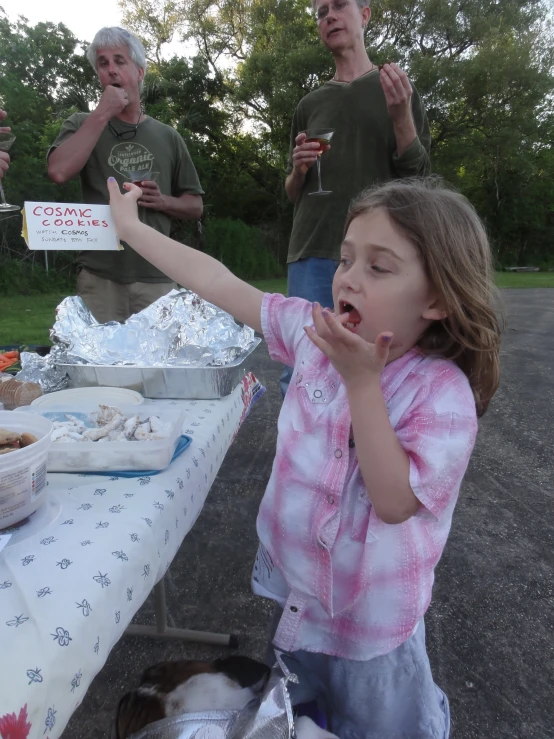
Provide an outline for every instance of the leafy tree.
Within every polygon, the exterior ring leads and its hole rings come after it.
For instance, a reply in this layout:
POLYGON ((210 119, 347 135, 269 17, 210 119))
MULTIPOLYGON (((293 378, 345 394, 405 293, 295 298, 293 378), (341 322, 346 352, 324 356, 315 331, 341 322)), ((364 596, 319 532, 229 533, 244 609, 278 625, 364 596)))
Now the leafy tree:
MULTIPOLYGON (((120 0, 125 25, 142 37, 150 59, 143 97, 147 113, 177 129, 187 143, 206 193, 204 247, 225 260, 231 259, 233 238, 242 240, 235 256, 246 272, 264 274, 272 260, 251 261, 266 244, 282 264, 290 231, 291 211, 283 186, 292 113, 300 98, 332 76, 333 59, 320 42, 310 0, 120 0), (179 37, 197 50, 193 57, 164 58, 168 42, 179 37)), ((412 77, 426 105, 433 135, 432 161, 434 170, 459 187, 470 198, 488 225, 500 263, 513 264, 530 262, 554 267, 550 249, 554 234, 554 113, 552 109, 554 46, 548 5, 542 0, 372 0, 372 16, 366 35, 368 52, 374 63, 397 60, 412 77)), ((62 24, 40 23, 32 27, 23 17, 12 23, 0 9, 0 105, 6 109, 17 140, 13 148, 13 163, 5 183, 9 198, 20 203, 25 199, 72 201, 80 198, 77 181, 58 188, 46 178, 46 154, 63 121, 73 110, 86 110, 100 95, 96 76, 84 56, 84 45, 62 24)), ((0 243, 27 254, 19 238, 19 218, 0 218, 0 243)), ((201 244, 200 235, 187 224, 176 224, 176 236, 201 244)))
MULTIPOLYGON (((472 200, 486 220, 501 260, 512 262, 535 258, 538 235, 529 238, 531 217, 535 234, 542 233, 549 241, 549 207, 536 191, 552 174, 551 139, 546 121, 551 107, 554 39, 548 21, 548 5, 538 0, 374 0, 366 36, 368 52, 375 63, 395 60, 409 72, 425 102, 433 133, 432 161, 434 170, 456 184, 472 200), (522 212, 522 187, 527 198, 533 193, 533 207, 522 212)), ((226 74, 235 102, 263 141, 274 151, 274 162, 282 171, 288 150, 289 127, 293 109, 301 97, 332 75, 332 59, 320 43, 309 3, 304 0, 188 0, 189 38, 195 39, 214 70, 223 58, 236 60, 235 68, 226 74)))
POLYGON ((119 5, 123 12, 123 25, 141 38, 150 57, 159 64, 162 60, 161 50, 164 44, 171 42, 176 34, 184 29, 185 8, 183 2, 171 0, 119 0, 119 5))
MULTIPOLYGON (((4 184, 9 200, 22 205, 25 200, 70 201, 79 199, 78 183, 72 181, 59 189, 47 177, 46 154, 66 115, 77 109, 86 110, 86 100, 95 95, 97 90, 94 73, 84 56, 81 44, 63 24, 41 23, 31 27, 22 17, 12 24, 4 13, 0 10, 0 106, 8 112, 7 122, 16 136, 16 140, 10 152, 12 163, 4 184)), ((41 253, 29 252, 21 236, 21 216, 17 213, 0 218, 0 259, 18 257, 31 262, 44 257, 41 253)), ((71 255, 52 255, 51 260, 63 270, 72 262, 71 255)), ((2 273, 13 277, 19 268, 3 264, 2 273)), ((26 280, 25 274, 21 273, 18 279, 26 280)))
POLYGON ((73 182, 60 189, 47 179, 46 156, 49 147, 57 134, 61 120, 74 110, 87 110, 86 101, 97 94, 95 76, 83 53, 82 45, 63 24, 40 23, 33 27, 21 18, 12 25, 4 13, 0 13, 0 104, 8 113, 8 121, 17 137, 10 154, 13 160, 6 183, 14 201, 21 203, 25 200, 73 199, 77 192, 73 182))

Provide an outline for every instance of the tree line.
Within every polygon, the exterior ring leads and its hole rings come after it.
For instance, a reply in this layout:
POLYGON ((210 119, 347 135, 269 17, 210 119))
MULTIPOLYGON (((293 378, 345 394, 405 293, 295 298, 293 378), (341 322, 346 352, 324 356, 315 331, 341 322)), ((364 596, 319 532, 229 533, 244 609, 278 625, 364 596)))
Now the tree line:
MULTIPOLYGON (((333 75, 332 58, 320 42, 310 0, 120 0, 124 25, 142 38, 150 60, 142 97, 146 113, 175 127, 186 141, 206 193, 202 234, 190 225, 178 225, 175 236, 201 246, 247 278, 274 277, 283 270, 293 210, 284 193, 284 173, 288 157, 291 116, 299 99, 333 75), (184 40, 187 56, 168 56, 170 40, 184 40)), ((367 50, 374 64, 394 60, 406 70, 424 101, 433 134, 431 157, 433 171, 450 181, 469 198, 487 224, 499 266, 532 264, 544 268, 554 267, 551 245, 554 237, 554 110, 554 38, 549 5, 541 0, 374 0, 366 37, 367 50)), ((78 182, 58 187, 47 179, 46 154, 64 119, 74 111, 87 111, 102 91, 84 54, 88 39, 77 39, 64 24, 42 23, 32 26, 23 17, 11 22, 0 8, 0 106, 6 109, 17 140, 12 151, 13 164, 4 182, 10 201, 38 200, 79 201, 78 182)), ((0 219, 0 260, 32 260, 20 237, 21 220, 18 215, 0 219)), ((55 255, 57 273, 71 273, 71 254, 55 255)))

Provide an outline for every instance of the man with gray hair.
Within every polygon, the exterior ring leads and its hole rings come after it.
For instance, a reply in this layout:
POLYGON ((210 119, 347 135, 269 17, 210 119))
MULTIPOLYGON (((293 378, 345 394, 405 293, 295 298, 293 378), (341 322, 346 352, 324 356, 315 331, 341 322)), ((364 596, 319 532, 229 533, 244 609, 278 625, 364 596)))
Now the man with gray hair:
MULTIPOLYGON (((165 235, 169 235, 172 219, 198 220, 203 212, 202 190, 196 170, 183 140, 176 130, 144 114, 140 96, 147 64, 143 46, 133 34, 122 28, 110 27, 99 30, 87 51, 87 57, 97 73, 104 92, 92 113, 75 113, 63 123, 60 133, 48 153, 48 174, 58 185, 80 175, 83 202, 108 204, 107 178, 114 177, 120 184, 131 179, 139 184, 143 192, 138 202, 140 219, 165 235)), ((96 319, 102 323, 112 320, 123 321, 169 291, 176 284, 124 243, 124 251, 83 251, 78 254, 77 291, 96 319)))
MULTIPOLYGON (((364 41, 364 32, 372 14, 368 0, 312 0, 320 38, 333 56, 336 70, 333 78, 302 98, 294 113, 291 130, 290 154, 285 187, 288 197, 294 204, 293 224, 288 253, 288 296, 301 297, 329 308, 333 308, 331 286, 338 261, 349 202, 366 187, 395 178, 424 175, 429 173, 430 132, 424 108, 417 92, 406 75, 396 64, 386 63, 380 67, 370 62, 364 41), (314 140, 313 129, 335 130, 329 146, 314 140), (324 194, 313 195, 318 188, 317 169, 313 166, 320 154, 324 194)), ((286 392, 292 371, 287 367, 281 379, 282 394, 286 392)))

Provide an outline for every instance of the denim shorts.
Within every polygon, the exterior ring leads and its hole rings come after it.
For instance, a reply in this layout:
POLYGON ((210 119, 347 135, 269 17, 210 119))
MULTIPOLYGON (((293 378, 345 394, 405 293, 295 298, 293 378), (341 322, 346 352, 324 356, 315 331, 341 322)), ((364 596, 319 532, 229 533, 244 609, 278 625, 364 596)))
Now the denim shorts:
POLYGON ((422 618, 414 635, 390 653, 365 661, 357 661, 304 651, 283 654, 283 658, 289 669, 297 675, 299 683, 289 685, 293 705, 303 704, 315 701, 327 720, 327 729, 342 739, 448 739, 450 731, 450 714, 447 696, 434 684, 425 645, 425 626, 422 618))

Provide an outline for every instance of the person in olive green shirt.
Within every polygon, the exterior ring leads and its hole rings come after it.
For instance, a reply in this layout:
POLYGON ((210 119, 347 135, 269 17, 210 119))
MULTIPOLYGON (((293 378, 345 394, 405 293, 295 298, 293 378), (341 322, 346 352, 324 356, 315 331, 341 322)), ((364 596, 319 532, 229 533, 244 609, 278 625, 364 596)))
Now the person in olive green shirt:
MULTIPOLYGON (((95 110, 89 114, 75 113, 66 120, 48 155, 48 173, 53 182, 60 184, 80 175, 83 203, 105 204, 109 202, 107 177, 115 177, 119 184, 130 180, 135 172, 146 172, 152 179, 139 182, 143 194, 139 202, 141 220, 165 235, 169 235, 172 219, 200 219, 203 210, 202 191, 196 170, 183 140, 173 128, 143 114, 140 97, 146 66, 146 57, 141 42, 125 29, 114 27, 99 30, 87 52, 87 57, 97 72, 104 91, 95 110)), ((133 314, 143 309, 177 285, 127 245, 123 244, 123 251, 83 251, 78 254, 77 291, 95 318, 102 323, 112 320, 123 321, 133 314)))
MULTIPOLYGON (((288 295, 301 297, 329 308, 333 307, 331 287, 339 256, 348 206, 351 200, 369 186, 396 178, 429 174, 429 152, 431 138, 426 114, 416 89, 397 64, 388 63, 379 68, 370 61, 364 43, 364 30, 371 16, 368 0, 312 0, 321 40, 333 55, 336 71, 332 79, 304 97, 297 106, 292 120, 290 152, 285 188, 289 198, 294 204, 293 223, 288 252, 288 295), (312 195, 318 188, 316 161, 321 144, 306 141, 308 129, 334 129, 330 145, 324 146, 320 162, 323 191, 331 191, 326 195, 312 195)), ((291 368, 286 368, 281 380, 281 391, 285 395, 291 375, 291 368)))

